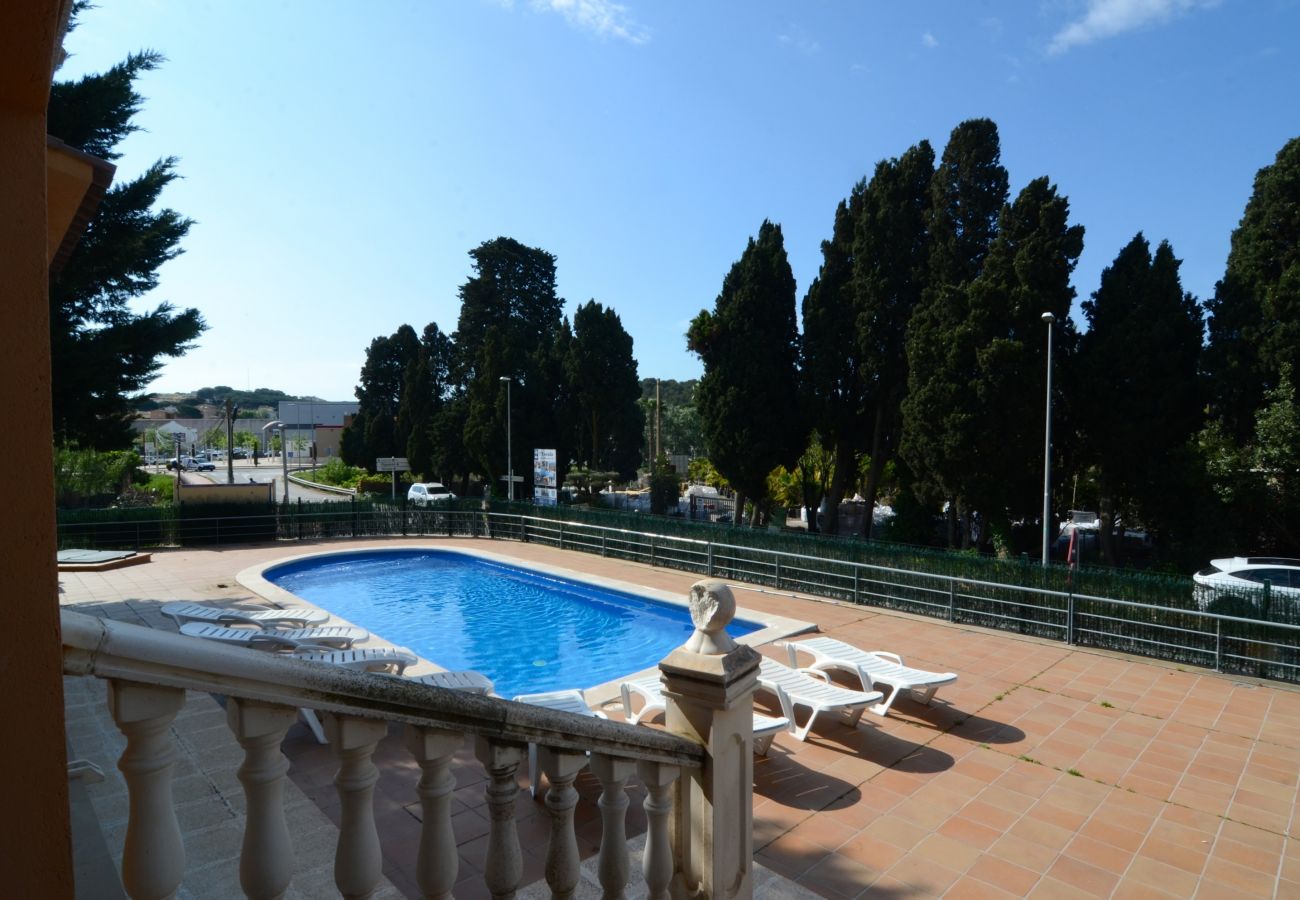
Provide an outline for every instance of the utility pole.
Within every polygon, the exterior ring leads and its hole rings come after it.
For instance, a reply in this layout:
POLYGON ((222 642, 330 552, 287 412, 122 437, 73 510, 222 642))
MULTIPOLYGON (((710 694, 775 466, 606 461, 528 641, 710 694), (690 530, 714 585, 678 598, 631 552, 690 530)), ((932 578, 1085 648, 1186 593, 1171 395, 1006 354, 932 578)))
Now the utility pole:
POLYGON ((661 397, 661 384, 660 379, 656 378, 655 426, 655 463, 657 464, 659 458, 662 454, 662 423, 661 412, 662 408, 661 397))
POLYGON ((227 464, 228 484, 234 484, 233 467, 233 428, 234 418, 239 409, 233 406, 231 398, 227 397, 225 401, 226 433, 226 448, 227 464))

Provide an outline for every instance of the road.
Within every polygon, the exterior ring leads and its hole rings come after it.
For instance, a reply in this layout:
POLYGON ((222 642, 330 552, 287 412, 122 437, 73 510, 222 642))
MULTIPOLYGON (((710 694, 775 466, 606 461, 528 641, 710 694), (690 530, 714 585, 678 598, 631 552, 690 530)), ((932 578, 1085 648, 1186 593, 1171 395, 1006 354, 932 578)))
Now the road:
MULTIPOLYGON (((282 472, 281 461, 277 459, 261 459, 260 465, 254 466, 252 460, 233 460, 235 483, 247 483, 251 480, 260 483, 275 483, 273 494, 277 502, 283 498, 282 472)), ((307 501, 349 501, 349 496, 302 487, 290 481, 289 486, 289 498, 291 502, 300 499, 307 501)), ((225 461, 216 462, 217 469, 213 472, 184 472, 184 484, 227 483, 227 465, 225 461)))

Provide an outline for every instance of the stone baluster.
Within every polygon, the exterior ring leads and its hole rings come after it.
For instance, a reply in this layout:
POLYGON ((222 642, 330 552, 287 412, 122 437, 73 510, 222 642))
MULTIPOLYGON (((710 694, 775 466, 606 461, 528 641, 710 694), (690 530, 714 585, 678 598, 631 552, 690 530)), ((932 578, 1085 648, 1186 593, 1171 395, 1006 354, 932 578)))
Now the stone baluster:
POLYGON ((547 777, 550 786, 545 797, 545 805, 551 819, 550 836, 546 859, 545 876, 554 900, 571 900, 580 877, 580 859, 574 828, 574 810, 579 796, 573 785, 577 775, 587 764, 587 756, 584 752, 559 751, 539 746, 538 751, 540 767, 547 777))
POLYGON ((676 784, 670 833, 675 863, 673 897, 698 896, 744 900, 753 896, 752 843, 752 706, 761 656, 752 648, 736 644, 724 630, 735 614, 735 600, 725 583, 706 579, 692 586, 688 600, 695 631, 689 640, 660 663, 666 701, 666 728, 703 746, 707 753, 703 768, 688 770, 676 784))
POLYGON ((647 829, 642 868, 647 887, 647 900, 669 900, 669 889, 674 873, 674 863, 669 821, 673 806, 672 788, 679 775, 679 767, 639 760, 636 767, 638 776, 648 791, 643 805, 647 818, 647 829))
POLYGON ((405 732, 406 745, 423 771, 417 789, 422 809, 422 829, 417 861, 417 881, 424 897, 439 900, 452 897, 451 891, 458 875, 458 855, 451 819, 451 799, 456 780, 449 770, 454 755, 465 742, 462 733, 407 725, 405 732))
POLYGON ((590 762, 591 769, 602 785, 602 793, 598 802, 602 818, 602 836, 598 866, 598 878, 602 887, 604 900, 623 900, 629 876, 629 864, 626 833, 626 811, 630 803, 624 785, 635 769, 635 761, 593 753, 590 762))
POLYGON ((332 715, 326 721, 326 732, 340 759, 340 768, 334 780, 341 802, 341 818, 334 870, 336 887, 345 898, 368 898, 374 893, 382 876, 382 854, 374 818, 373 795, 379 773, 371 758, 378 743, 387 733, 388 723, 382 720, 332 715))
POLYGON ((184 875, 185 854, 180 831, 174 812, 171 782, 175 757, 174 745, 168 733, 168 727, 184 703, 185 690, 110 680, 108 696, 110 712, 128 743, 118 763, 126 781, 129 797, 128 823, 122 862, 122 884, 131 897, 158 900, 174 897, 184 875))
POLYGON ((293 848, 284 812, 283 795, 284 777, 290 766, 280 749, 285 735, 297 716, 295 708, 233 698, 226 705, 227 722, 244 751, 244 760, 237 774, 244 788, 247 809, 240 863, 240 884, 246 896, 255 900, 279 900, 288 889, 295 867, 293 848))
POLYGON ((515 822, 516 803, 519 791, 516 774, 526 749, 524 744, 487 740, 479 737, 476 741, 476 755, 490 776, 486 794, 491 819, 485 868, 485 883, 494 900, 513 900, 522 878, 522 858, 515 822))

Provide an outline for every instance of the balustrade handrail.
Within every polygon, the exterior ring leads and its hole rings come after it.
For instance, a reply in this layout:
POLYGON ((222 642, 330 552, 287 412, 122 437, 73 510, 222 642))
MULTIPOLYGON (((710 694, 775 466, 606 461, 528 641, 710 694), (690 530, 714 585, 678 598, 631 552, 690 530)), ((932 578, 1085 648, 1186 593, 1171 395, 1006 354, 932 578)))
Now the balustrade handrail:
POLYGON ((599 752, 614 757, 694 768, 702 767, 706 754, 700 745, 671 733, 416 683, 412 681, 297 659, 285 655, 225 646, 164 631, 61 610, 64 672, 219 694, 292 707, 304 707, 350 716, 381 719, 471 734, 500 742, 535 743, 558 749, 599 752))

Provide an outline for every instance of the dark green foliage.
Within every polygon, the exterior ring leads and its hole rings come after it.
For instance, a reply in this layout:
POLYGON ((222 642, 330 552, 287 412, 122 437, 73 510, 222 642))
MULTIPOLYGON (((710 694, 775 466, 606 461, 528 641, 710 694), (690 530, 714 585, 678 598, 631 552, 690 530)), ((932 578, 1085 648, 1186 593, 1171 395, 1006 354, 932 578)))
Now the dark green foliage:
POLYGON ((1248 441, 1266 391, 1279 384, 1282 364, 1290 363, 1293 372, 1300 371, 1300 138, 1293 138, 1280 150, 1273 164, 1260 170, 1240 224, 1234 232, 1225 275, 1216 287, 1215 296, 1207 302, 1209 342, 1204 366, 1211 377, 1213 415, 1223 421, 1229 434, 1240 443, 1248 441))
POLYGON ((918 494, 926 498, 948 497, 953 511, 964 508, 967 474, 977 470, 979 448, 972 444, 978 407, 974 394, 965 387, 975 379, 979 313, 972 309, 968 291, 971 282, 979 275, 995 234, 997 219, 1007 195, 1007 173, 1000 163, 1000 149, 996 126, 988 120, 970 120, 953 130, 931 184, 927 281, 907 330, 908 395, 903 405, 903 427, 900 452, 920 482, 918 494))
POLYGON ((741 259, 728 271, 713 311, 703 311, 691 322, 687 346, 702 358, 705 370, 696 396, 710 460, 738 491, 758 504, 767 494, 767 474, 778 465, 792 466, 805 446, 807 428, 798 407, 797 376, 798 339, 795 320, 795 285, 779 226, 764 220, 756 240, 751 238, 741 259))
POLYGON ((657 388, 661 400, 665 407, 694 405, 694 393, 698 383, 697 379, 682 381, 670 379, 641 378, 640 383, 640 397, 654 401, 657 388))
POLYGON ((952 132, 939 165, 931 181, 929 277, 936 289, 949 285, 964 285, 977 277, 997 231, 998 218, 1008 195, 1008 175, 1000 160, 1000 142, 996 125, 988 118, 962 122, 952 132))
POLYGON ((641 392, 631 336, 625 331, 617 314, 592 300, 576 309, 573 319, 573 336, 564 359, 564 374, 573 398, 577 431, 573 457, 583 467, 616 471, 622 479, 634 478, 640 457, 642 431, 645 423, 637 401, 641 392))
MULTIPOLYGON (((1045 177, 1030 182, 1001 214, 997 235, 985 259, 980 275, 970 284, 967 330, 975 349, 973 378, 967 388, 974 400, 976 411, 968 430, 972 464, 962 491, 967 501, 988 522, 1007 531, 1006 521, 1041 515, 1041 454, 1045 404, 1046 328, 1041 316, 1046 312, 1055 315, 1055 367, 1067 366, 1076 333, 1069 316, 1075 293, 1069 278, 1083 247, 1083 227, 1068 224, 1069 205, 1045 177)), ((981 539, 986 543, 992 531, 985 528, 981 539)))
POLYGON ((703 452, 705 443, 695 399, 695 392, 699 382, 695 379, 684 381, 641 378, 639 408, 648 427, 646 433, 650 442, 644 451, 647 460, 654 452, 653 442, 654 430, 658 426, 663 451, 670 454, 693 455, 703 452), (656 423, 656 395, 661 406, 656 423))
POLYGON ((651 514, 662 515, 676 512, 678 499, 680 492, 680 479, 665 455, 661 455, 655 462, 650 477, 650 492, 651 514))
MULTIPOLYGON (((1082 307, 1091 328, 1081 338, 1077 370, 1075 410, 1082 435, 1081 458, 1098 469, 1104 533, 1113 515, 1129 512, 1155 531, 1168 533, 1189 515, 1191 460, 1186 449, 1201 424, 1203 401, 1197 374, 1201 346, 1202 324, 1199 304, 1182 290, 1178 270, 1180 264, 1167 241, 1161 243, 1152 257, 1147 240, 1139 233, 1103 272, 1100 287, 1082 307)), ((1115 563, 1115 550, 1103 534, 1103 550, 1108 562, 1115 563)))
POLYGON ((433 446, 430 434, 433 411, 433 390, 428 355, 422 351, 404 386, 402 407, 399 413, 399 420, 405 424, 408 435, 405 453, 413 472, 418 476, 427 477, 433 472, 433 446))
MULTIPOLYGON (((157 161, 136 178, 110 187, 67 264, 51 277, 50 294, 54 429, 56 441, 106 449, 128 447, 132 438, 127 423, 133 414, 127 396, 139 392, 158 372, 164 358, 183 355, 206 327, 197 309, 178 310, 164 302, 143 313, 134 313, 129 304, 157 287, 159 266, 176 256, 192 222, 172 209, 155 209, 163 190, 177 177, 174 157, 157 161)), ((48 114, 49 132, 74 147, 105 159, 117 159, 116 145, 141 127, 133 121, 144 100, 133 88, 136 76, 161 64, 162 56, 145 51, 106 72, 52 85, 48 114)))
POLYGON ((86 75, 76 82, 55 82, 51 87, 47 121, 47 132, 68 144, 99 158, 111 161, 122 156, 115 149, 122 140, 143 127, 133 121, 143 104, 144 98, 134 90, 134 82, 141 73, 155 69, 166 60, 161 54, 153 51, 141 51, 102 73, 86 75))
MULTIPOLYGON (((856 319, 854 332, 857 339, 866 423, 870 430, 870 442, 863 447, 871 458, 863 493, 870 509, 875 500, 885 467, 896 456, 902 429, 902 404, 907 388, 906 336, 908 323, 920 302, 929 258, 929 230, 930 187, 934 172, 934 153, 927 141, 923 141, 907 150, 899 159, 879 162, 865 193, 854 236, 854 287, 856 319)), ((872 520, 868 515, 863 521, 869 535, 872 520)))
MULTIPOLYGON (((835 472, 841 475, 831 483, 827 530, 836 534, 838 505, 850 481, 843 474, 854 472, 864 429, 863 379, 860 369, 860 344, 854 327, 857 319, 854 292, 854 238, 857 220, 861 217, 865 182, 856 184, 848 200, 837 204, 831 240, 822 242, 823 262, 802 303, 801 382, 801 406, 809 426, 817 431, 821 444, 835 454, 835 472)), ((815 499, 806 490, 804 504, 815 510, 821 496, 815 499)), ((816 515, 809 518, 809 527, 816 531, 816 515)), ((802 472, 810 468, 801 463, 802 472)))
POLYGON ((396 419, 403 397, 403 389, 408 370, 413 371, 418 362, 421 347, 419 339, 411 326, 403 324, 392 336, 374 338, 366 352, 366 359, 360 374, 360 383, 355 391, 359 404, 359 411, 341 437, 342 455, 347 463, 373 470, 376 459, 405 455, 410 426, 400 426, 396 419))
MULTIPOLYGON (((513 418, 511 425, 514 472, 530 479, 533 448, 557 448, 557 458, 567 461, 568 446, 561 447, 555 415, 557 397, 564 393, 561 368, 566 337, 562 315, 563 300, 556 293, 554 255, 504 237, 483 243, 469 253, 474 263, 474 275, 459 289, 462 305, 454 340, 456 361, 453 377, 466 390, 467 404, 464 426, 464 447, 475 471, 487 475, 495 490, 498 478, 506 473, 507 391, 501 377, 513 378, 510 395, 513 418)), ((516 497, 527 495, 528 487, 516 488, 516 497)))

